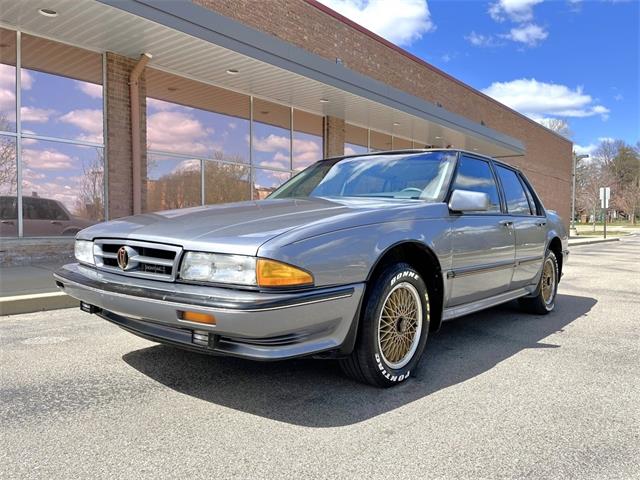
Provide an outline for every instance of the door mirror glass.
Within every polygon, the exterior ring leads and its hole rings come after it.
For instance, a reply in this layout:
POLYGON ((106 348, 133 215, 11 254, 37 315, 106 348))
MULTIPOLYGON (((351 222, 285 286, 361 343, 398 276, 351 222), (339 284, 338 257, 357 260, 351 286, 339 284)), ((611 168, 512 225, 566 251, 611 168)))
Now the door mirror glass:
POLYGON ((484 212, 489 210, 490 202, 489 195, 485 193, 466 190, 457 189, 452 192, 448 205, 450 210, 460 212, 484 212))

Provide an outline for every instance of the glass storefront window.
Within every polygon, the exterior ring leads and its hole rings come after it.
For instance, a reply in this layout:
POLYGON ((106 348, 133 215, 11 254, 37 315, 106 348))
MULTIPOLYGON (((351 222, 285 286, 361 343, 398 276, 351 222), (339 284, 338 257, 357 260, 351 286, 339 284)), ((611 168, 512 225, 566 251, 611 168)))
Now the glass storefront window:
POLYGON ((102 144, 103 140, 102 59, 100 54, 65 45, 29 35, 22 34, 21 115, 22 129, 23 133, 102 144))
POLYGON ((18 235, 17 208, 17 175, 16 152, 16 141, 14 137, 0 135, 0 237, 12 237, 18 235))
POLYGON ((0 28, 0 131, 12 132, 16 132, 16 36, 15 32, 0 28))
POLYGON ((250 178, 250 167, 243 165, 230 164, 212 161, 205 161, 204 177, 205 189, 205 204, 227 203, 248 200, 251 198, 250 178))
POLYGON ((74 235, 80 230, 93 224, 104 220, 104 149, 100 147, 30 139, 22 139, 22 182, 23 228, 24 236, 49 236, 74 235))
POLYGON ((370 132, 370 149, 373 151, 377 151, 392 150, 392 139, 391 135, 372 130, 370 132))
POLYGON ((291 170, 291 109, 287 107, 258 99, 254 99, 253 106, 253 138, 252 145, 253 151, 252 156, 253 166, 286 170, 291 170))
POLYGON ((286 172, 273 171, 261 169, 254 169, 253 187, 254 189, 254 200, 259 200, 265 198, 284 182, 290 178, 290 173, 286 172))
POLYGON ((147 89, 147 139, 148 149, 152 151, 193 155, 202 158, 212 158, 229 162, 242 163, 249 163, 249 136, 250 97, 240 94, 157 70, 148 68, 146 75, 147 89))
POLYGON ((394 136, 392 141, 393 143, 393 149, 396 150, 405 149, 409 149, 413 148, 412 145, 412 141, 400 137, 396 137, 394 136))
POLYGON ((368 130, 364 128, 355 126, 350 124, 345 124, 345 142, 344 155, 350 155, 368 153, 368 130))
POLYGON ((147 196, 146 211, 157 211, 190 207, 201 205, 201 159, 187 159, 165 155, 150 153, 147 156, 147 182, 146 186, 147 196))
POLYGON ((321 116, 294 109, 293 112, 293 149, 292 162, 293 170, 301 170, 315 162, 323 158, 323 120, 321 116))

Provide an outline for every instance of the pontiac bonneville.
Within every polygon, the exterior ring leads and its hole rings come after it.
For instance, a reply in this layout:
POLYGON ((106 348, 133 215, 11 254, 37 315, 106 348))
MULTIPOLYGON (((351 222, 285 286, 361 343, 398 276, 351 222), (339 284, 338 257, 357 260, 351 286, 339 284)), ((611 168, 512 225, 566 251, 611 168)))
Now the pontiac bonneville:
POLYGON ((81 308, 144 338, 196 351, 259 360, 276 360, 307 356, 338 359, 346 374, 360 381, 385 387, 405 381, 421 359, 429 333, 438 330, 441 322, 517 299, 526 310, 540 316, 554 310, 558 283, 568 255, 566 227, 556 213, 546 209, 523 172, 497 160, 469 152, 447 149, 429 149, 382 152, 321 160, 296 175, 263 200, 142 214, 94 225, 77 233, 75 245, 76 263, 64 266, 54 274, 59 288, 81 301, 81 308))

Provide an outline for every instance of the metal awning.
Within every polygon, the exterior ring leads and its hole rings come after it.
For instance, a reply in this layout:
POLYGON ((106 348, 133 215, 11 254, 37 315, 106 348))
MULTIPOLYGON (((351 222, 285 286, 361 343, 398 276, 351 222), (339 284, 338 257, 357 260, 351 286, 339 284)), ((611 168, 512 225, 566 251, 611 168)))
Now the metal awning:
POLYGON ((135 58, 143 52, 153 53, 151 66, 200 81, 323 115, 331 115, 343 118, 350 123, 436 146, 450 145, 498 157, 522 155, 525 147, 520 141, 366 76, 228 18, 189 2, 170 0, 160 2, 147 0, 32 0, 28 2, 0 0, 0 21, 6 26, 20 29, 25 32, 97 51, 109 51, 135 58), (50 18, 38 14, 39 7, 58 11, 58 17, 50 18), (228 69, 237 69, 241 74, 231 76, 226 73, 228 69))

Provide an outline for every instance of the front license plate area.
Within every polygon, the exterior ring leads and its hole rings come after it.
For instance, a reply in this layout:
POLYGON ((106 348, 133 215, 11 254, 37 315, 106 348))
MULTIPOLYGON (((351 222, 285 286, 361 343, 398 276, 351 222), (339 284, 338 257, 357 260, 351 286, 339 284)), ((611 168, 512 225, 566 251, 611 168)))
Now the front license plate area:
POLYGON ((80 309, 85 312, 90 314, 94 314, 100 312, 100 308, 96 306, 89 304, 85 302, 81 301, 80 304, 80 309))

